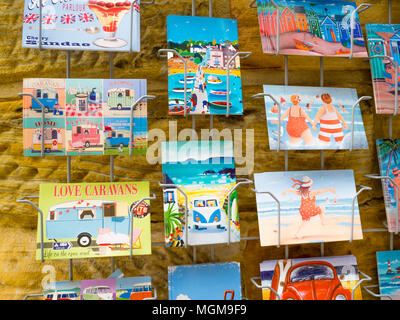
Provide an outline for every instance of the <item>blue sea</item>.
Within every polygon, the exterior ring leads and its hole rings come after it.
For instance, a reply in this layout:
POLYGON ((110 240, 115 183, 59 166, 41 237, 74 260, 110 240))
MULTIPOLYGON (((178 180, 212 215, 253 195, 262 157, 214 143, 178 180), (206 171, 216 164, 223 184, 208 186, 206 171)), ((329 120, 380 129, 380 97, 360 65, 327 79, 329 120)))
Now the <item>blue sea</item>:
MULTIPOLYGON (((326 208, 325 216, 334 215, 338 215, 347 217, 351 217, 352 213, 352 199, 338 199, 338 203, 327 203, 326 198, 315 201, 317 206, 322 205, 326 208)), ((299 210, 301 202, 300 200, 290 201, 281 201, 280 199, 281 203, 281 209, 280 211, 281 217, 285 217, 300 216, 299 210)), ((274 202, 264 202, 258 203, 258 214, 259 218, 269 218, 277 215, 277 203, 273 201, 274 202)), ((359 216, 358 204, 356 200, 355 207, 355 217, 359 216)), ((346 226, 351 224, 345 224, 346 226)))
POLYGON ((182 185, 203 184, 207 185, 208 184, 235 183, 236 179, 235 174, 231 175, 224 173, 217 173, 224 169, 229 169, 230 172, 234 172, 234 163, 221 163, 217 164, 213 163, 207 163, 196 161, 192 161, 196 163, 172 163, 168 162, 163 164, 162 168, 163 170, 163 174, 167 174, 172 181, 176 184, 182 185), (206 174, 204 173, 210 171, 206 174))
MULTIPOLYGON (((230 96, 229 98, 232 105, 230 109, 230 114, 243 114, 242 87, 241 78, 230 74, 230 96)), ((168 81, 169 99, 184 99, 184 93, 173 92, 173 88, 184 88, 184 84, 178 81, 184 79, 184 74, 174 74, 168 76, 168 81)), ((206 90, 208 94, 208 101, 226 101, 226 96, 219 96, 211 94, 209 90, 226 90, 227 82, 227 75, 215 75, 223 82, 219 84, 212 84, 208 83, 206 90)), ((210 106, 210 114, 226 114, 226 109, 215 108, 212 106, 210 106)), ((193 78, 193 83, 187 83, 187 87, 193 89, 195 82, 193 78)), ((197 75, 194 73, 189 73, 186 75, 195 76, 197 75)), ((206 79, 212 74, 206 73, 205 75, 206 79)), ((187 98, 190 99, 190 93, 188 93, 187 98)))
POLYGON ((400 279, 396 279, 392 280, 392 278, 396 276, 400 276, 400 273, 391 274, 387 274, 383 273, 385 274, 379 274, 379 280, 380 292, 381 294, 392 295, 396 295, 400 296, 400 279))

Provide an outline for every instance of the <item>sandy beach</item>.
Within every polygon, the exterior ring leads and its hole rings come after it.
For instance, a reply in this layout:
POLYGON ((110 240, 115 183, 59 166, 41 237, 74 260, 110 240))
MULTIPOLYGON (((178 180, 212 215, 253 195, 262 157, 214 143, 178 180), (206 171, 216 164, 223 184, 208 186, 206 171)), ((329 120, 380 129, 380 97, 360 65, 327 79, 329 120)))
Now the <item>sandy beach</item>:
MULTIPOLYGON (((302 238, 296 238, 295 235, 301 222, 301 218, 299 214, 298 216, 288 217, 281 217, 281 245, 308 243, 311 242, 322 242, 344 241, 349 240, 351 231, 350 227, 351 221, 351 217, 336 216, 330 215, 325 216, 325 225, 321 225, 321 221, 318 216, 312 217, 309 222, 305 224, 301 231, 302 238)), ((270 218, 259 218, 260 240, 262 246, 274 246, 278 244, 278 235, 277 216, 275 215, 270 218)), ((355 216, 354 223, 354 232, 353 239, 356 240, 363 239, 360 218, 355 216)))

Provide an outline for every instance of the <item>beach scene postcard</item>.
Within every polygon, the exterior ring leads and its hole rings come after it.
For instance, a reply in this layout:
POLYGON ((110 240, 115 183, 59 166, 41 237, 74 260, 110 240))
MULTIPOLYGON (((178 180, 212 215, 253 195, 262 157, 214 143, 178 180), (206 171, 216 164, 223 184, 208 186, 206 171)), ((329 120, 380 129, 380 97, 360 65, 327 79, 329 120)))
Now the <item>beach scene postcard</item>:
POLYGON ((150 205, 148 201, 137 203, 142 199, 149 196, 149 182, 114 182, 112 183, 80 183, 58 184, 48 183, 40 185, 39 209, 43 212, 43 222, 38 216, 37 241, 36 258, 41 260, 41 236, 43 231, 43 256, 45 260, 122 256, 129 256, 132 242, 132 255, 147 255, 151 253, 150 205), (43 223, 43 230, 40 229, 43 223))
POLYGON ((400 251, 390 251, 376 252, 377 260, 377 267, 379 284, 380 294, 385 296, 381 297, 382 301, 383 300, 400 300, 400 251))
POLYGON ((105 51, 120 51, 124 52, 131 51, 140 52, 140 0, 90 0, 42 1, 42 11, 40 16, 39 0, 25 0, 24 14, 20 17, 23 23, 22 40, 22 46, 28 48, 39 48, 40 31, 42 38, 41 44, 44 49, 105 51))
POLYGON ((353 24, 351 17, 357 7, 356 3, 352 1, 320 0, 274 0, 275 4, 280 8, 278 9, 268 0, 257 0, 258 16, 262 45, 264 53, 275 54, 277 50, 277 26, 279 18, 279 53, 283 55, 297 55, 343 57, 349 57, 351 53, 351 40, 353 39, 353 57, 367 57, 367 53, 358 14, 357 11, 354 15, 354 19, 353 24), (353 37, 352 39, 351 35, 353 29, 353 37))
POLYGON ((383 193, 384 197, 388 227, 389 232, 396 232, 397 224, 399 225, 399 231, 400 229, 400 223, 399 218, 400 214, 400 205, 398 204, 399 196, 398 192, 400 187, 400 139, 379 139, 376 141, 379 167, 381 176, 389 177, 391 179, 382 180, 383 193))
POLYGON ((170 185, 163 190, 165 236, 166 247, 178 247, 187 245, 200 245, 233 242, 240 241, 239 215, 237 199, 237 191, 233 189, 236 184, 235 165, 233 155, 233 141, 173 141, 162 143, 162 161, 163 183, 170 185), (186 217, 186 207, 188 212, 186 217))
MULTIPOLYGON (((278 203, 267 192, 272 193, 280 203, 280 244, 285 245, 307 243, 314 243, 338 241, 347 241, 351 239, 352 215, 352 203, 356 193, 356 189, 353 170, 326 170, 322 171, 302 171, 268 172, 254 174, 257 206, 260 237, 261 246, 278 246, 278 203)), ((354 203, 354 215, 353 240, 359 240, 363 238, 357 198, 354 203)))
MULTIPOLYGON (((376 58, 370 60, 373 85, 376 109, 376 113, 381 114, 393 114, 395 106, 395 88, 396 82, 399 83, 400 79, 400 24, 366 24, 366 28, 368 41, 368 48, 370 57, 379 56, 387 56, 392 57, 394 61, 394 65, 387 58, 376 58), (397 68, 398 77, 396 81, 396 72, 395 68, 397 68)), ((398 97, 398 105, 400 105, 400 94, 398 97)))
POLYGON ((360 285, 355 289, 353 297, 352 294, 353 290, 359 282, 359 273, 357 265, 356 257, 352 255, 345 256, 325 257, 278 260, 272 260, 260 262, 261 282, 263 287, 262 294, 263 300, 362 300, 362 295, 360 285))
POLYGON ((169 300, 242 300, 241 289, 241 285, 240 264, 236 262, 228 262, 226 263, 200 264, 194 265, 168 266, 168 278, 169 300))
POLYGON ((273 96, 280 105, 280 125, 278 125, 279 119, 279 108, 276 102, 265 96, 265 103, 268 131, 270 150, 276 150, 278 146, 278 135, 280 135, 280 150, 325 149, 369 149, 360 107, 356 105, 354 116, 353 147, 352 143, 352 107, 358 100, 356 89, 319 87, 282 86, 264 85, 264 92, 273 96))
POLYGON ((184 78, 184 62, 177 56, 168 52, 168 80, 169 114, 184 114, 185 108, 187 114, 226 114, 228 107, 230 115, 243 115, 242 87, 240 65, 240 57, 236 54, 239 50, 237 20, 230 19, 193 16, 184 16, 168 15, 167 20, 168 49, 175 49, 186 62, 187 68, 187 100, 184 104, 185 83, 184 78), (227 69, 229 64, 229 107, 227 98, 228 94, 227 83, 228 76, 227 69))

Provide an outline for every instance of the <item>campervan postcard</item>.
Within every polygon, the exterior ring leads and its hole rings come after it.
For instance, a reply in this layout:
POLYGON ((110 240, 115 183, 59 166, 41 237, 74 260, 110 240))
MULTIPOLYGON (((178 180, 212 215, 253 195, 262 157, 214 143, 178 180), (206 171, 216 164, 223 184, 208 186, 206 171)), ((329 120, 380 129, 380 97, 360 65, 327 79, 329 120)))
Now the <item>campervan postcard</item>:
POLYGON ((162 143, 162 161, 163 183, 169 185, 163 189, 164 199, 165 242, 167 247, 177 247, 187 245, 198 245, 219 243, 238 242, 240 238, 239 215, 236 190, 234 190, 236 183, 235 167, 233 155, 233 141, 173 141, 162 143))
POLYGON ((151 254, 150 207, 149 201, 140 202, 142 198, 149 197, 149 182, 111 182, 109 183, 78 183, 60 184, 48 183, 40 185, 40 192, 39 207, 43 215, 43 221, 38 220, 36 259, 41 259, 41 222, 43 226, 43 240, 44 259, 48 260, 57 259, 89 258, 99 257, 129 256, 132 241, 132 255, 144 255, 151 254))
POLYGON ((326 170, 324 171, 302 171, 268 172, 254 174, 259 227, 261 246, 271 246, 308 243, 314 243, 350 240, 352 234, 355 241, 363 238, 357 198, 354 201, 354 223, 352 232, 353 199, 356 195, 356 191, 353 170, 326 170), (278 201, 280 205, 280 217, 278 213, 278 201))
POLYGON ((382 184, 388 227, 389 232, 395 232, 400 229, 400 222, 399 213, 400 206, 398 203, 399 197, 398 193, 400 189, 400 157, 400 139, 379 139, 376 141, 377 149, 378 161, 380 169, 380 175, 384 177, 389 177, 389 179, 383 179, 382 184))
POLYGON ((260 264, 262 291, 263 300, 362 300, 362 295, 359 283, 359 274, 356 257, 352 255, 345 256, 325 257, 274 260, 264 261, 260 264))
POLYGON ((194 265, 168 266, 168 278, 169 300, 242 300, 241 289, 241 285, 240 264, 236 262, 228 262, 226 263, 200 264, 194 265))
POLYGON ((81 300, 116 300, 116 279, 108 278, 107 279, 103 279, 81 280, 81 300))
POLYGON ((382 295, 381 300, 400 300, 400 251, 396 250, 394 251, 388 251, 376 252, 377 260, 377 267, 379 284, 380 294, 382 295))
POLYGON ((359 57, 363 58, 367 57, 367 53, 358 14, 355 11, 353 23, 352 22, 352 16, 358 5, 353 1, 319 0, 275 0, 274 2, 279 8, 278 10, 270 0, 257 0, 258 16, 262 45, 264 53, 272 54, 293 55, 318 56, 343 57, 359 57), (277 35, 277 28, 279 18, 279 38, 277 35), (353 39, 353 49, 351 53, 351 39, 353 39))
POLYGON ((153 297, 151 282, 151 277, 147 276, 141 277, 124 277, 116 279, 116 300, 144 300, 149 299, 153 297))
POLYGON ((321 150, 330 149, 369 149, 360 108, 356 104, 358 99, 356 89, 319 87, 280 86, 270 85, 264 85, 264 93, 272 95, 276 101, 274 101, 269 97, 265 97, 265 104, 270 150, 276 150, 278 146, 278 135, 280 135, 280 150, 292 150, 315 149, 321 150), (353 119, 353 105, 356 105, 354 110, 354 119, 353 119), (279 121, 280 114, 280 126, 279 121))
MULTIPOLYGON (((368 41, 369 54, 370 58, 378 56, 387 56, 393 58, 393 64, 388 58, 376 58, 370 59, 373 86, 375 101, 376 113, 381 114, 394 114, 395 108, 395 85, 400 82, 400 57, 399 53, 400 45, 400 24, 366 24, 366 28, 368 41), (397 68, 397 81, 396 78, 396 66, 397 68)), ((398 95, 397 105, 400 106, 400 95, 398 95)))
POLYGON ((43 1, 41 13, 38 0, 25 0, 25 7, 21 22, 23 22, 22 39, 22 46, 28 48, 39 48, 41 34, 41 44, 44 49, 105 51, 117 52, 140 51, 140 0, 93 0, 43 1))
POLYGON ((237 21, 232 19, 202 17, 196 16, 183 16, 169 15, 167 21, 168 49, 176 50, 179 56, 168 53, 168 82, 169 114, 184 114, 184 107, 187 114, 227 114, 227 107, 230 115, 243 115, 242 87, 239 55, 235 55, 239 52, 237 21), (186 89, 187 99, 184 104, 185 91, 184 64, 181 58, 185 61, 187 68, 186 89), (229 107, 228 102, 228 65, 229 67, 229 107))

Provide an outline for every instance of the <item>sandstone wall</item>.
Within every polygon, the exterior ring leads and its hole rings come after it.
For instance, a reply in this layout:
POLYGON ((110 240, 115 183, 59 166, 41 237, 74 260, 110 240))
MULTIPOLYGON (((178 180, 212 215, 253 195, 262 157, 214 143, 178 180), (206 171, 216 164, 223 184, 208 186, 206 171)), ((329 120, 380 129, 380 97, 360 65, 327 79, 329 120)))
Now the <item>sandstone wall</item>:
MULTIPOLYGON (((49 157, 44 159, 22 156, 22 101, 16 94, 21 91, 23 77, 66 77, 66 53, 59 51, 25 49, 21 47, 23 0, 2 0, 0 6, 0 124, 0 299, 22 299, 26 294, 41 292, 42 271, 43 265, 53 265, 57 271, 56 280, 68 280, 68 261, 60 261, 41 263, 34 259, 37 215, 29 206, 16 203, 17 199, 25 195, 38 194, 39 184, 45 182, 66 182, 66 157, 49 157)), ((261 92, 263 84, 284 84, 283 58, 262 54, 256 9, 249 9, 250 0, 213 0, 214 17, 234 18, 238 20, 241 51, 253 51, 252 57, 242 61, 242 69, 245 112, 244 117, 214 117, 214 128, 230 128, 254 129, 255 143, 255 172, 284 170, 284 154, 269 151, 263 100, 250 100, 251 95, 261 92)), ((191 127, 191 117, 184 118, 167 115, 167 62, 156 55, 158 48, 166 48, 166 16, 170 14, 191 15, 191 0, 156 0, 156 4, 141 7, 141 39, 142 51, 133 55, 117 54, 114 61, 114 78, 148 78, 149 93, 157 95, 157 100, 149 103, 149 128, 163 128, 168 134, 168 120, 179 120, 178 129, 191 127)), ((364 174, 378 172, 375 139, 388 137, 388 117, 376 115, 373 100, 361 105, 370 150, 349 152, 339 151, 325 152, 325 169, 354 169, 357 183, 374 187, 372 192, 364 192, 359 198, 360 209, 363 228, 381 227, 385 217, 385 213, 380 182, 367 179, 364 174)), ((153 247, 153 254, 149 256, 116 259, 116 268, 120 268, 127 276, 151 275, 161 299, 168 299, 167 265, 192 264, 192 250, 183 248, 167 249, 163 247, 153 247)), ((259 276, 259 263, 264 260, 284 257, 284 248, 260 247, 258 240, 229 246, 215 245, 215 261, 241 261, 243 295, 249 299, 261 299, 261 292, 250 283, 250 277, 259 276)), ((125 181, 139 179, 149 180, 158 200, 152 202, 152 238, 155 243, 163 240, 162 194, 157 182, 161 180, 161 165, 148 165, 145 156, 128 157, 118 156, 115 160, 115 181, 125 181)), ((325 86, 357 88, 358 95, 373 95, 369 63, 360 59, 325 58, 325 86)), ((326 243, 325 255, 353 254, 357 257, 360 269, 376 279, 376 251, 389 250, 388 233, 364 233, 364 241, 326 243)), ((109 57, 108 53, 72 52, 71 78, 107 78, 109 74, 109 57)), ((109 181, 109 156, 81 156, 72 159, 72 182, 90 182, 109 181)), ((319 85, 319 57, 289 57, 289 85, 319 85)), ((242 236, 258 236, 255 196, 248 187, 239 196, 242 236)), ((110 259, 74 260, 74 279, 105 278, 110 274, 110 259)), ((289 170, 315 170, 320 168, 320 151, 299 152, 291 151, 289 155, 289 170)), ((366 23, 386 23, 388 18, 387 0, 369 0, 373 7, 361 15, 363 29, 366 23)), ((290 246, 290 257, 320 256, 320 246, 316 245, 290 246)), ((197 261, 202 264, 210 261, 209 247, 199 247, 197 261)), ((197 0, 197 15, 208 16, 208 1, 197 0)), ((393 1, 393 23, 400 23, 400 1, 393 1)), ((197 128, 209 128, 208 118, 197 117, 197 128)), ((399 137, 398 117, 393 121, 393 137, 399 137)), ((395 249, 400 247, 396 236, 395 249)), ((365 300, 373 298, 364 293, 365 300)))

